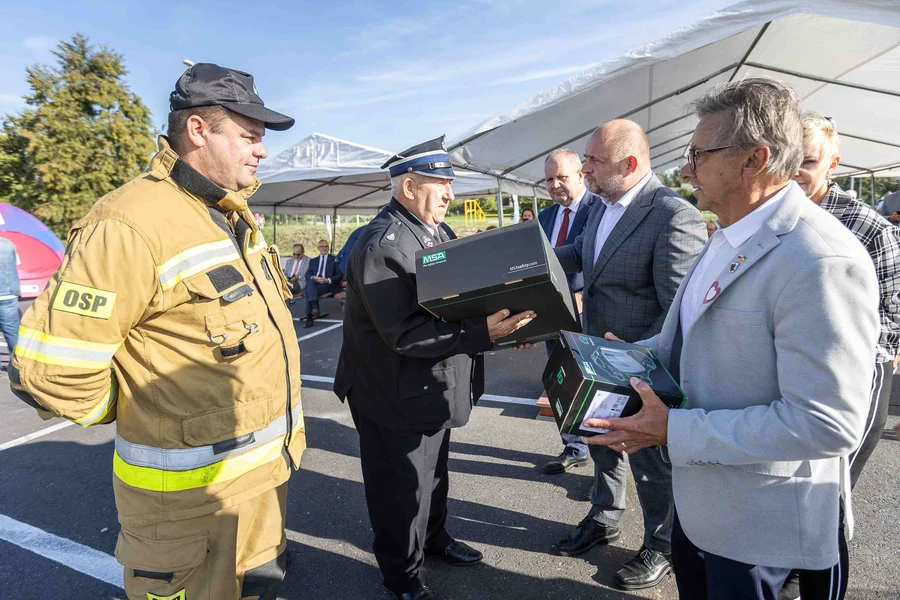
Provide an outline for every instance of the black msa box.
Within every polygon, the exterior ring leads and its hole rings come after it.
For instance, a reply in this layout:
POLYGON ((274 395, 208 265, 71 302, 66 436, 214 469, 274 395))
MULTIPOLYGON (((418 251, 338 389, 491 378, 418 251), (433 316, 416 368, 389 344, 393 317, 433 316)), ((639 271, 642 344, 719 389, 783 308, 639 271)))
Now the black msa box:
POLYGON ((672 408, 682 407, 687 397, 651 349, 638 345, 607 340, 597 337, 562 331, 548 360, 542 379, 557 425, 562 433, 585 436, 607 433, 606 429, 585 427, 584 420, 591 418, 610 418, 631 416, 640 410, 642 403, 639 394, 629 385, 630 378, 637 377, 648 383, 664 404, 672 408))
POLYGON ((416 266, 418 301, 421 306, 446 322, 457 322, 465 318, 489 315, 508 308, 511 316, 529 309, 538 315, 533 321, 506 337, 494 341, 494 348, 499 349, 556 338, 560 330, 581 331, 576 306, 565 275, 537 220, 522 223, 454 240, 418 251, 416 255, 416 266))

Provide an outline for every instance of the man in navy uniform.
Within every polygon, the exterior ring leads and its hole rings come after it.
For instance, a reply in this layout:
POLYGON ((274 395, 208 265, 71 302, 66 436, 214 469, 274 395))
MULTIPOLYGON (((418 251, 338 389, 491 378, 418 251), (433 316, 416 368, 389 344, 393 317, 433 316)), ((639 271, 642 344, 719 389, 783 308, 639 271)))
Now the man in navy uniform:
POLYGON ((425 555, 434 555, 454 565, 471 565, 481 561, 482 553, 455 539, 444 529, 447 515, 449 428, 463 426, 484 388, 482 352, 491 349, 491 341, 508 335, 535 317, 531 310, 511 316, 508 310, 451 324, 443 322, 420 307, 417 298, 415 252, 457 237, 443 222, 450 201, 454 198, 450 185, 455 176, 441 137, 408 149, 383 165, 390 170, 393 199, 362 232, 349 257, 343 344, 333 389, 342 401, 347 399, 360 439, 360 456, 368 509, 374 535, 373 550, 387 588, 400 600, 431 600, 441 597, 425 585, 420 572, 425 555))
MULTIPOLYGON (((583 231, 591 206, 598 197, 587 188, 579 155, 570 149, 556 149, 545 158, 545 183, 554 204, 540 212, 538 219, 545 234, 554 248, 572 244, 583 231)), ((564 449, 560 455, 546 463, 543 468, 544 473, 551 474, 565 473, 568 469, 588 463, 588 448, 582 437, 561 433, 564 449)), ((579 308, 583 285, 583 273, 567 274, 570 289, 577 295, 579 308)), ((552 348, 552 342, 547 343, 548 353, 552 348)))
POLYGON ((335 293, 340 291, 340 282, 344 275, 339 269, 334 256, 329 253, 330 246, 327 240, 321 239, 316 246, 320 255, 310 261, 306 274, 307 283, 305 290, 307 311, 304 327, 309 329, 313 324, 313 319, 319 315, 319 309, 318 298, 327 293, 335 293))

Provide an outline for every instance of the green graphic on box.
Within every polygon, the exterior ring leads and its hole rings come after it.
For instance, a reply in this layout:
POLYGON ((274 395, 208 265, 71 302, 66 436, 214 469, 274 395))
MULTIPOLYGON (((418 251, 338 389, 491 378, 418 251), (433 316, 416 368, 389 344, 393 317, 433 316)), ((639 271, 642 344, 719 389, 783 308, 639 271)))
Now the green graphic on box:
POLYGON ((423 266, 428 266, 446 261, 446 251, 441 251, 433 254, 422 256, 422 262, 423 266))

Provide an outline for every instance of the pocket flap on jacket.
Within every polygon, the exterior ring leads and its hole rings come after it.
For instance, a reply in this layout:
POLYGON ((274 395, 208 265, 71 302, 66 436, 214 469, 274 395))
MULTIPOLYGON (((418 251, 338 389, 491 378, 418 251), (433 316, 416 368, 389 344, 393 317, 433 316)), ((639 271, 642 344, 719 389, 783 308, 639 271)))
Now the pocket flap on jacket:
POLYGON ((793 477, 812 477, 810 461, 779 461, 777 462, 772 462, 738 465, 733 465, 739 469, 748 472, 763 475, 788 478, 793 477))
POLYGON ((155 540, 143 537, 122 529, 119 534, 115 550, 115 556, 119 563, 128 568, 152 572, 175 572, 187 570, 198 566, 206 559, 209 545, 208 534, 202 534, 175 540, 155 540))
POLYGON ((215 299, 220 297, 242 285, 249 283, 243 275, 233 265, 225 265, 199 273, 183 280, 183 283, 188 291, 204 299, 215 299))
POLYGON ((456 382, 456 366, 450 366, 426 371, 415 371, 411 368, 401 368, 398 390, 399 399, 403 399, 443 392, 455 386, 456 382))
POLYGON ((244 404, 240 404, 233 408, 228 408, 196 415, 182 420, 182 425, 184 441, 191 446, 202 446, 209 445, 257 431, 267 426, 271 420, 269 410, 269 398, 244 404))

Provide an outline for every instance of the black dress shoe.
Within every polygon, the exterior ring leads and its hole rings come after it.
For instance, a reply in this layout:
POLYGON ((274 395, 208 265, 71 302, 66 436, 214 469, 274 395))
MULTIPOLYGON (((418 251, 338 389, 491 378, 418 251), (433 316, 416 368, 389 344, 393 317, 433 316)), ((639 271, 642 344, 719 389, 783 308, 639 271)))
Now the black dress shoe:
POLYGON ((399 594, 394 593, 395 600, 442 600, 444 598, 426 586, 423 586, 410 592, 399 594))
POLYGON ((565 472, 572 468, 586 464, 589 460, 587 455, 581 456, 567 447, 558 457, 546 463, 542 469, 545 474, 560 474, 565 472))
POLYGON ((312 328, 314 324, 313 319, 311 316, 307 316, 304 322, 303 327, 306 328, 312 328))
POLYGON ((310 314, 312 318, 316 318, 320 316, 319 306, 317 301, 315 301, 310 303, 311 307, 310 314))
POLYGON ((426 548, 425 554, 429 556, 435 556, 454 566, 468 566, 476 564, 482 561, 483 557, 482 553, 463 542, 453 540, 445 548, 426 548))
POLYGON ((615 527, 608 527, 597 522, 589 515, 584 519, 564 538, 555 544, 557 553, 562 556, 574 556, 582 554, 597 544, 608 544, 619 538, 620 530, 615 527))
POLYGON ((637 590, 657 586, 671 569, 670 557, 658 551, 642 546, 639 552, 616 573, 616 580, 624 590, 637 590))

